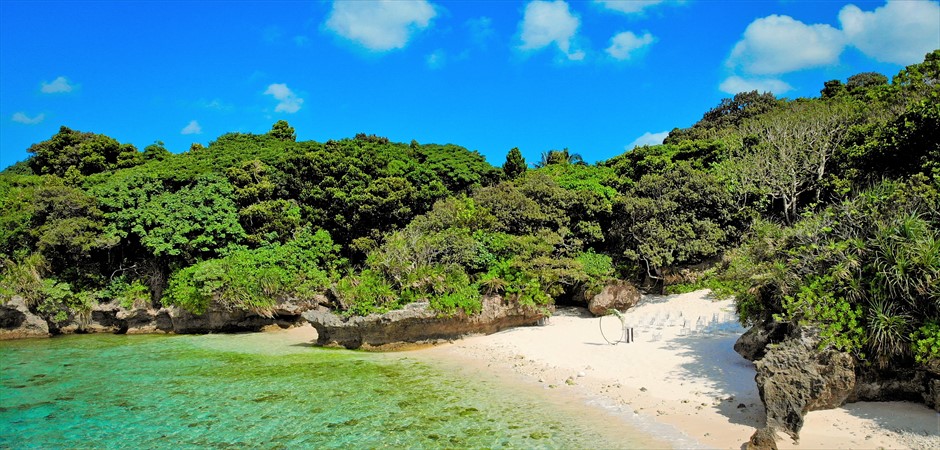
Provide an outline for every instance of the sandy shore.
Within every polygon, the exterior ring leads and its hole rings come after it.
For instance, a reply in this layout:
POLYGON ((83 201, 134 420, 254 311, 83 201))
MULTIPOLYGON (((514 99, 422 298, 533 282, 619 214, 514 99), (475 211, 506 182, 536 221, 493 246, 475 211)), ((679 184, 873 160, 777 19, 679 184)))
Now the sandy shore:
MULTIPOLYGON (((545 326, 518 328, 487 336, 472 337, 454 343, 414 352, 422 357, 443 359, 480 371, 480 375, 513 373, 527 383, 538 383, 554 397, 569 396, 571 402, 581 402, 587 408, 599 408, 629 418, 630 423, 680 448, 740 448, 763 421, 764 410, 756 389, 753 364, 737 355, 731 348, 744 329, 737 324, 732 301, 712 301, 705 290, 687 294, 646 298, 625 316, 627 324, 634 328, 634 342, 609 345, 601 335, 600 325, 614 341, 620 334, 620 321, 610 316, 601 321, 578 308, 560 309, 545 326)), ((781 448, 940 448, 940 414, 922 405, 902 402, 870 403, 862 402, 834 410, 809 413, 798 445, 781 435, 778 444, 781 448)))

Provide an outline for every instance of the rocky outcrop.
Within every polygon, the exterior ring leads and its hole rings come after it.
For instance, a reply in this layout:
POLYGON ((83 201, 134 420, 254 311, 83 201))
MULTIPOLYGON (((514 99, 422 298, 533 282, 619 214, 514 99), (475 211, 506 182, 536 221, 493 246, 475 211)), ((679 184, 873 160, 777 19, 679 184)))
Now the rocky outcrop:
POLYGON ((856 382, 854 358, 850 354, 830 349, 819 350, 820 338, 817 330, 805 328, 797 328, 783 342, 769 346, 764 357, 755 362, 757 373, 755 378, 760 396, 766 406, 766 427, 769 432, 779 430, 789 435, 794 441, 798 441, 804 415, 810 411, 835 408, 842 405, 853 396, 856 382))
POLYGON ((606 315, 610 309, 615 309, 619 311, 624 311, 636 305, 641 300, 641 295, 636 286, 631 283, 624 281, 618 281, 607 285, 597 294, 592 297, 588 300, 588 308, 590 312, 596 316, 606 315))
POLYGON ((743 335, 735 345, 735 350, 744 357, 755 362, 756 372, 755 380, 766 411, 766 425, 752 436, 747 448, 768 448, 777 431, 782 431, 797 442, 805 414, 811 411, 836 408, 850 402, 861 401, 889 401, 904 400, 922 402, 940 412, 940 376, 927 364, 922 367, 905 369, 891 368, 879 370, 873 367, 857 365, 853 355, 828 348, 820 349, 821 340, 817 329, 802 327, 795 327, 785 323, 769 323, 754 327, 743 335))
POLYGON ((425 343, 453 339, 472 334, 489 334, 511 327, 535 324, 549 312, 508 302, 497 296, 484 297, 481 312, 470 316, 459 310, 455 315, 444 315, 431 309, 427 302, 412 303, 402 309, 382 314, 344 318, 333 313, 325 308, 304 312, 303 317, 313 325, 318 334, 317 345, 343 347, 352 349, 388 347, 406 343, 425 343))
POLYGON ((764 428, 756 431, 751 437, 746 447, 747 450, 777 450, 778 448, 776 441, 774 430, 768 428, 764 428))
POLYGON ((0 306, 0 339, 10 339, 30 337, 46 337, 52 334, 93 333, 143 334, 148 333, 192 333, 258 331, 272 325, 286 328, 303 322, 302 313, 327 302, 325 297, 319 296, 308 301, 287 300, 280 302, 271 311, 260 313, 229 309, 216 304, 211 305, 204 314, 194 314, 177 307, 162 308, 142 307, 125 308, 117 302, 102 303, 94 306, 88 314, 79 315, 71 314, 63 322, 52 322, 30 312, 22 298, 16 296, 9 302, 0 306))
POLYGON ((764 357, 768 345, 781 342, 788 334, 790 330, 790 324, 781 322, 771 322, 764 324, 755 326, 746 331, 736 342, 733 347, 736 352, 749 361, 755 361, 764 357))
POLYGON ((29 309, 24 298, 20 296, 14 296, 7 303, 0 305, 0 339, 13 339, 39 337, 49 337, 50 331, 47 322, 37 315, 33 314, 29 309))

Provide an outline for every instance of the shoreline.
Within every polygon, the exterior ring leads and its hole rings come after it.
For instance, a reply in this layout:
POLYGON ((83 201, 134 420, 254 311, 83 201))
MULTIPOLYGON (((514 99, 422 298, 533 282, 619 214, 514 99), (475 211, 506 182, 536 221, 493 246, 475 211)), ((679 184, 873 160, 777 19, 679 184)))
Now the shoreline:
MULTIPOLYGON (((627 325, 634 327, 634 342, 609 345, 600 334, 599 319, 579 308, 560 308, 547 325, 517 328, 486 336, 475 336, 435 347, 407 352, 423 358, 457 364, 481 377, 512 373, 523 382, 541 388, 551 397, 564 397, 585 407, 626 419, 634 427, 679 448, 697 447, 739 449, 746 445, 754 429, 764 425, 764 409, 754 381, 754 365, 733 351, 733 344, 744 330, 737 322, 732 300, 712 301, 707 290, 678 295, 647 297, 624 315, 627 325)), ((905 402, 859 402, 831 410, 809 412, 798 443, 779 433, 777 445, 782 448, 940 448, 940 414, 921 404, 905 402)), ((620 323, 604 318, 604 329, 619 332, 620 323)))

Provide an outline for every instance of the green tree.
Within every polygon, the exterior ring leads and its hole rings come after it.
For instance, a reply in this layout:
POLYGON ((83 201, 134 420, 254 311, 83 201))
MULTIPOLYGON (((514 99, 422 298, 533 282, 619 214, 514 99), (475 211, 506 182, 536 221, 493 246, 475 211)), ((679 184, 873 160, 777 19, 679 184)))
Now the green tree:
POLYGON ((820 92, 822 98, 832 98, 837 96, 846 92, 846 88, 840 80, 831 80, 824 83, 824 88, 820 92))
POLYGON ((874 87, 883 86, 888 84, 888 78, 882 74, 874 72, 866 72, 850 76, 847 80, 845 87, 850 93, 854 93, 858 91, 863 91, 874 87))
POLYGON ((852 105, 841 102, 795 102, 746 121, 740 127, 742 135, 741 149, 735 156, 738 172, 737 181, 747 189, 762 192, 781 203, 783 215, 787 222, 792 222, 797 216, 797 209, 806 194, 812 193, 816 202, 820 201, 824 181, 831 169, 834 155, 846 139, 850 127, 856 119, 852 105))
POLYGON ((282 120, 278 120, 267 134, 277 139, 281 140, 294 142, 296 139, 295 129, 289 125, 287 121, 282 120))
POLYGON ((612 240, 627 259, 638 262, 651 278, 661 278, 664 268, 697 263, 716 256, 731 244, 745 225, 743 218, 739 216, 733 198, 720 182, 706 172, 694 169, 687 162, 681 162, 673 169, 663 174, 647 174, 620 198, 614 208, 614 218, 611 230, 612 240))
POLYGON ((170 151, 166 149, 163 142, 158 140, 151 144, 145 147, 143 152, 143 156, 145 160, 163 160, 167 158, 171 155, 170 151))
POLYGON ((536 168, 541 168, 550 165, 558 165, 573 164, 584 165, 585 163, 581 155, 576 153, 571 153, 567 147, 561 150, 551 150, 542 153, 540 161, 535 164, 536 168))
POLYGON ((505 164, 501 167, 507 179, 513 179, 523 174, 527 169, 526 162, 518 148, 513 148, 507 153, 505 164))
POLYGON ((34 155, 28 161, 35 174, 49 174, 64 176, 70 168, 84 176, 100 172, 137 165, 143 162, 135 147, 128 144, 121 145, 118 141, 104 135, 76 131, 62 126, 57 134, 48 140, 33 145, 27 150, 34 155))

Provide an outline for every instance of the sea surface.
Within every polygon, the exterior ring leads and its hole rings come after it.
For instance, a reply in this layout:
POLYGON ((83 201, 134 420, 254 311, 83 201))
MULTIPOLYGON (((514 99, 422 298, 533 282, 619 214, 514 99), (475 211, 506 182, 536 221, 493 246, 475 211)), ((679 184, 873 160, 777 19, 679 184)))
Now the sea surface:
POLYGON ((0 342, 0 448, 371 448, 375 447, 446 448, 514 447, 527 448, 619 448, 639 446, 619 424, 578 415, 583 408, 568 409, 536 392, 459 374, 405 353, 382 354, 315 348, 304 342, 293 342, 274 332, 236 335, 133 336, 101 334, 0 342))

